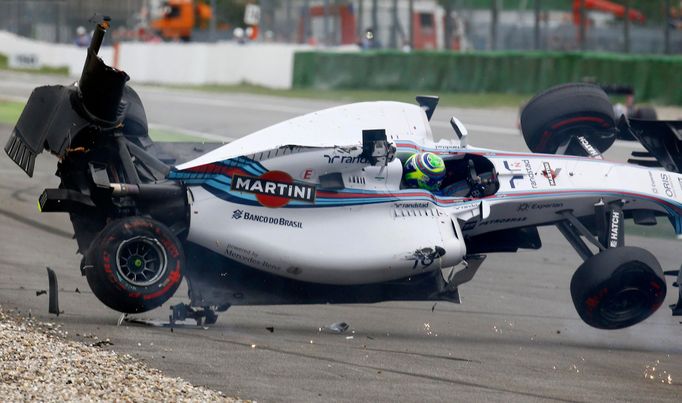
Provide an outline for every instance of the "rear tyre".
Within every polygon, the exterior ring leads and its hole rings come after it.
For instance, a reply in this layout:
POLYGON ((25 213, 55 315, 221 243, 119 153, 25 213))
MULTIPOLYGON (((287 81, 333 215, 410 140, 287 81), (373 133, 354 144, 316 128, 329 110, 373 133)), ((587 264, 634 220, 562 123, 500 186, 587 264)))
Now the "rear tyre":
POLYGON ((177 289, 182 279, 182 271, 184 267, 184 254, 180 242, 164 224, 145 217, 129 217, 109 223, 93 241, 84 262, 85 272, 90 287, 97 298, 110 308, 125 313, 138 313, 148 311, 161 305, 171 297, 177 289))
MULTIPOLYGON (((598 86, 585 83, 572 83, 553 87, 537 95, 529 101, 522 111, 520 121, 524 139, 529 149, 535 153, 556 153, 559 146, 571 136, 585 136, 591 145, 601 152, 605 151, 615 142, 615 128, 613 108, 606 93, 598 86)), ((571 154, 586 156, 586 152, 581 147, 573 147, 571 154)))
POLYGON ((622 329, 643 321, 656 311, 662 304, 666 294, 666 285, 663 272, 655 257, 648 251, 635 247, 621 247, 606 250, 587 259, 574 273, 570 286, 573 302, 580 317, 586 324, 599 329, 622 329))

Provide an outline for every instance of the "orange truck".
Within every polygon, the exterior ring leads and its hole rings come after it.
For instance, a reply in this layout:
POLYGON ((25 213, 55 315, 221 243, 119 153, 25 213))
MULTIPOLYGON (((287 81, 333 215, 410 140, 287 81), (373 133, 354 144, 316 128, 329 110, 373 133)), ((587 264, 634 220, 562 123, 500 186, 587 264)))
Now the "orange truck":
POLYGON ((151 21, 151 26, 166 40, 175 40, 190 41, 192 32, 197 25, 202 28, 206 28, 207 23, 213 18, 213 11, 211 7, 201 1, 187 0, 167 0, 162 3, 163 11, 161 17, 151 21))
MULTIPOLYGON (((574 25, 581 25, 581 7, 584 6, 586 10, 593 10, 612 14, 620 18, 625 18, 626 9, 623 5, 606 0, 574 0, 573 5, 573 19, 574 25)), ((633 8, 629 8, 628 19, 635 22, 644 23, 646 18, 641 12, 633 8)))

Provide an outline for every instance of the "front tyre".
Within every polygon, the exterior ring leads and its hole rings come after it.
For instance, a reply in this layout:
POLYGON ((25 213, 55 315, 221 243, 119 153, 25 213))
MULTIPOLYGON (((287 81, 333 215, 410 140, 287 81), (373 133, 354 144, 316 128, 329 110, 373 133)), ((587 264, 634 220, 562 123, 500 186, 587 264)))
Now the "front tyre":
POLYGON ((90 287, 99 300, 112 309, 126 313, 138 313, 148 311, 161 305, 174 294, 181 282, 184 265, 184 254, 180 242, 165 225, 152 219, 144 217, 129 217, 109 223, 92 242, 84 261, 85 273, 90 287))
POLYGON ((593 327, 600 329, 622 329, 643 321, 656 311, 664 301, 666 293, 666 285, 663 272, 656 258, 649 252, 641 248, 633 247, 618 247, 603 251, 589 258, 577 269, 572 278, 570 288, 573 302, 578 313, 584 322, 593 327))

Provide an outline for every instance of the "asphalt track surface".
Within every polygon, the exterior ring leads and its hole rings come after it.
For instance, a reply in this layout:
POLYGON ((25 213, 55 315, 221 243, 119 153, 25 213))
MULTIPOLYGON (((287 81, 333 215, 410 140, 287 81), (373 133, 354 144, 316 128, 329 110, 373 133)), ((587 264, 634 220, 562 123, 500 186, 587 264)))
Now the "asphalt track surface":
MULTIPOLYGON (((682 395, 682 326, 665 305, 646 322, 621 331, 600 331, 583 324, 575 312, 569 294, 570 277, 581 260, 553 227, 540 230, 544 247, 539 251, 491 255, 473 280, 460 288, 463 304, 410 302, 351 305, 233 307, 211 327, 162 328, 127 323, 117 326, 119 314, 103 306, 89 290, 85 278, 80 276, 71 227, 66 215, 39 214, 34 206, 43 187, 56 187, 55 158, 45 155, 39 158, 33 180, 27 177, 2 153, 0 167, 0 304, 63 325, 71 337, 91 342, 84 333, 111 339, 113 350, 134 355, 169 374, 237 396, 262 402, 285 401, 410 401, 678 401, 682 395), (35 292, 47 288, 46 265, 58 272, 62 316, 47 315, 47 297, 35 292), (342 334, 325 333, 324 326, 341 320, 352 325, 342 334)), ((146 88, 139 90, 152 123, 225 137, 235 138, 284 119, 335 103, 230 94, 207 94, 146 88)), ((433 117, 437 136, 449 136, 447 120, 454 113, 469 127, 472 144, 499 149, 525 150, 523 142, 515 128, 516 112, 510 109, 482 110, 460 110, 444 108, 433 117)), ((626 243, 651 249, 666 269, 678 268, 682 260, 679 241, 629 237, 626 243)), ((0 96, 25 99, 33 86, 61 79, 17 75, 0 75, 0 96)), ((184 284, 169 304, 138 317, 161 320, 167 319, 170 304, 186 301, 184 284)), ((619 144, 609 156, 621 160, 633 147, 628 144, 619 144)), ((0 144, 4 145, 11 127, 0 125, 0 144)), ((674 303, 677 292, 669 283, 667 304, 674 303)))

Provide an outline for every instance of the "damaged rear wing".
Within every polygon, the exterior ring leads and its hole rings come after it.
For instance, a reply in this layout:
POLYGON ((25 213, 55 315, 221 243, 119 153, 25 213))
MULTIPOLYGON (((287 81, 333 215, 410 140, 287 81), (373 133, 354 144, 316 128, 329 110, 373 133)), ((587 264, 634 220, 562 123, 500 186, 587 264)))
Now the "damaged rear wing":
POLYGON ((32 93, 4 149, 10 158, 32 178, 36 156, 45 149, 59 157, 63 157, 72 137, 91 124, 83 118, 73 109, 71 98, 78 95, 74 87, 54 86, 37 87, 32 93))
POLYGON ((637 159, 629 159, 628 162, 648 167, 662 167, 668 171, 682 173, 682 120, 672 121, 628 119, 623 115, 618 124, 618 130, 622 133, 629 133, 641 143, 646 149, 647 153, 633 152, 633 156, 637 159))
POLYGON ((45 86, 34 89, 4 149, 8 156, 31 177, 33 173, 36 156, 45 149, 59 157, 63 157, 74 138, 89 125, 96 130, 110 130, 120 126, 127 105, 120 105, 125 85, 129 78, 126 73, 108 66, 97 55, 110 21, 109 17, 104 17, 97 25, 90 44, 80 80, 76 86, 45 86))

